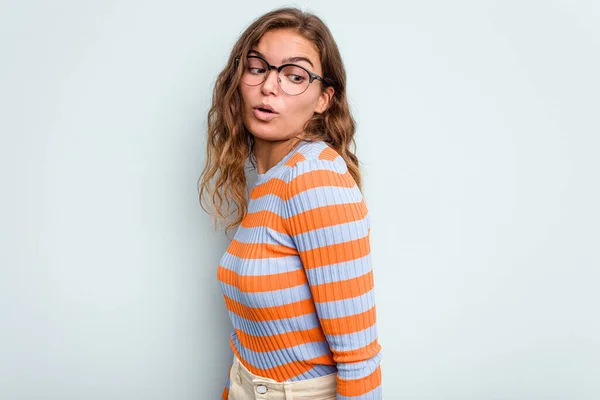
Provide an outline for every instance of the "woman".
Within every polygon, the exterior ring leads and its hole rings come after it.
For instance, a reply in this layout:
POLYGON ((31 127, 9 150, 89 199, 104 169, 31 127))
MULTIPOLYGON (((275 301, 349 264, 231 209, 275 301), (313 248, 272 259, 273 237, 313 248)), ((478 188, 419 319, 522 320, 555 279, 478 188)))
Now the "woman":
POLYGON ((348 147, 354 140, 355 126, 346 97, 346 74, 337 46, 328 28, 317 16, 294 8, 281 8, 261 16, 248 27, 234 46, 226 66, 216 80, 208 122, 207 160, 200 182, 201 205, 208 190, 217 218, 226 219, 232 202, 235 207, 234 220, 226 228, 238 228, 219 264, 217 274, 234 329, 229 339, 234 357, 221 399, 311 399, 381 399, 381 347, 378 341, 369 238, 371 221, 361 192, 358 160, 348 147), (246 193, 245 160, 250 160, 257 171, 257 180, 246 193), (221 210, 226 201, 227 211, 221 210))

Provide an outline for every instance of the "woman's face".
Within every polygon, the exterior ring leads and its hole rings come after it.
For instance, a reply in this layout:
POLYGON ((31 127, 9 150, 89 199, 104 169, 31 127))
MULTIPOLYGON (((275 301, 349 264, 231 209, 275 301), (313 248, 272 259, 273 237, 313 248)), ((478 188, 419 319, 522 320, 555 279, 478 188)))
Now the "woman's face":
MULTIPOLYGON (((323 91, 322 82, 315 80, 311 83, 306 91, 299 95, 293 96, 284 92, 279 85, 277 71, 271 70, 267 78, 263 83, 256 86, 250 86, 241 82, 239 87, 243 103, 243 120, 246 127, 256 138, 271 141, 287 140, 292 137, 303 133, 304 124, 312 117, 315 112, 320 113, 326 110, 329 100, 333 95, 334 89, 330 87, 323 91), (257 110, 262 104, 270 105, 276 113, 267 115, 257 110)), ((309 60, 291 61, 293 63, 304 67, 320 76, 323 76, 318 51, 310 41, 290 30, 284 29, 275 29, 264 33, 257 45, 253 46, 249 54, 255 54, 261 56, 272 65, 278 66, 287 63, 286 59, 293 57, 303 57, 309 60)))

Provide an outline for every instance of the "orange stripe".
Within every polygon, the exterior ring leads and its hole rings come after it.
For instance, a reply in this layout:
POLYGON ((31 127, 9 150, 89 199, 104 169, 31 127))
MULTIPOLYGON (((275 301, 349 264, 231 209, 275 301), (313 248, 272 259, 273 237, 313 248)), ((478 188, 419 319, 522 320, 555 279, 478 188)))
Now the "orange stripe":
POLYGON ((256 308, 251 308, 224 295, 226 306, 228 310, 246 319, 257 322, 269 321, 287 318, 291 318, 316 312, 315 311, 314 302, 310 298, 296 302, 279 306, 256 308))
POLYGON ((319 161, 320 160, 327 160, 334 161, 339 155, 340 157, 339 153, 328 145, 325 149, 322 150, 318 156, 319 161))
POLYGON ((282 180, 280 178, 274 177, 265 182, 254 187, 249 194, 250 199, 256 199, 262 197, 266 195, 271 194, 281 197, 281 193, 285 192, 286 183, 282 180))
POLYGON ((323 206, 304 211, 297 214, 286 219, 286 223, 289 224, 290 228, 294 235, 304 233, 316 229, 362 220, 368 212, 364 198, 358 202, 323 206))
POLYGON ((368 328, 374 325, 376 321, 376 307, 375 305, 366 311, 358 314, 336 318, 326 319, 321 319, 320 321, 324 332, 328 335, 340 335, 358 332, 368 328))
POLYGON ((246 228, 265 227, 282 233, 286 233, 283 223, 283 218, 277 214, 271 211, 267 210, 264 210, 252 213, 247 213, 240 225, 246 228))
POLYGON ((381 385, 381 368, 379 365, 373 373, 363 378, 355 380, 347 380, 337 377, 337 390, 340 395, 350 397, 363 395, 373 390, 381 385))
POLYGON ((243 359, 235 347, 231 338, 230 339, 231 347, 233 351, 247 369, 254 374, 259 376, 270 377, 278 382, 282 382, 298 375, 302 374, 311 369, 317 364, 336 365, 331 353, 314 358, 302 361, 295 361, 271 368, 265 369, 257 368, 251 365, 243 359))
POLYGON ((370 252, 369 234, 365 237, 336 244, 324 246, 301 252, 300 257, 303 265, 305 269, 310 269, 332 264, 350 261, 362 257, 367 256, 370 252))
POLYGON ((217 277, 222 282, 234 286, 244 292, 256 293, 259 292, 266 292, 291 288, 307 283, 306 273, 302 269, 286 272, 274 274, 251 276, 245 275, 241 275, 218 264, 218 270, 217 277))
POLYGON ((235 256, 246 259, 257 259, 277 257, 284 257, 298 254, 296 249, 277 244, 263 243, 244 243, 233 239, 227 250, 228 253, 235 256))
POLYGON ((283 198, 287 200, 294 195, 313 188, 323 186, 346 187, 351 188, 355 186, 356 184, 348 169, 343 175, 338 172, 330 170, 318 169, 320 170, 313 170, 302 174, 291 180, 288 184, 293 190, 289 197, 283 198))
POLYGON ((271 335, 267 337, 259 337, 248 334, 241 330, 235 330, 240 341, 245 348, 257 352, 264 352, 280 350, 303 344, 315 342, 322 342, 327 340, 319 326, 308 330, 296 331, 288 332, 276 335, 271 335))
POLYGON ((334 360, 337 362, 349 363, 356 362, 360 360, 364 360, 372 358, 380 352, 381 346, 376 338, 373 342, 361 348, 352 350, 344 351, 335 351, 334 356, 334 360))
POLYGON ((306 160, 306 157, 301 153, 296 152, 296 153, 291 156, 284 164, 285 165, 293 168, 297 163, 302 161, 306 160))
POLYGON ((364 294, 370 291, 374 286, 373 272, 372 270, 361 276, 345 280, 326 283, 311 286, 311 290, 314 301, 320 303, 347 299, 356 297, 364 294))

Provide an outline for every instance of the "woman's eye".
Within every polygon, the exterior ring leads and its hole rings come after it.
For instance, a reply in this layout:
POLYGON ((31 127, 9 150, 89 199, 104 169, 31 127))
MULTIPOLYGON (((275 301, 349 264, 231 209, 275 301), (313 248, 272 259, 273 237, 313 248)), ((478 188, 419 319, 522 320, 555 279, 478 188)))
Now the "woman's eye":
POLYGON ((249 68, 250 72, 254 74, 264 74, 264 69, 258 68, 249 68))
POLYGON ((296 75, 288 75, 288 76, 292 82, 297 83, 301 83, 304 79, 303 77, 296 75))

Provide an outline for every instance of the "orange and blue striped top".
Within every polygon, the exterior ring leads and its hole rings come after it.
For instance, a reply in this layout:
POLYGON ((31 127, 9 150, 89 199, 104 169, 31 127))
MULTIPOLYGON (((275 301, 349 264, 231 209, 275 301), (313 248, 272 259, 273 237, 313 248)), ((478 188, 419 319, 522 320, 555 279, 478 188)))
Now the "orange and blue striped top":
MULTIPOLYGON (((218 266, 217 275, 233 327, 229 340, 231 348, 242 364, 252 373, 281 382, 308 379, 336 373, 336 396, 338 400, 381 400, 381 346, 378 341, 373 275, 370 250, 370 217, 363 197, 344 160, 333 148, 323 141, 301 141, 273 167, 259 176, 249 193, 248 210, 218 266)), ((227 400, 231 380, 227 378, 221 399, 227 400)))

